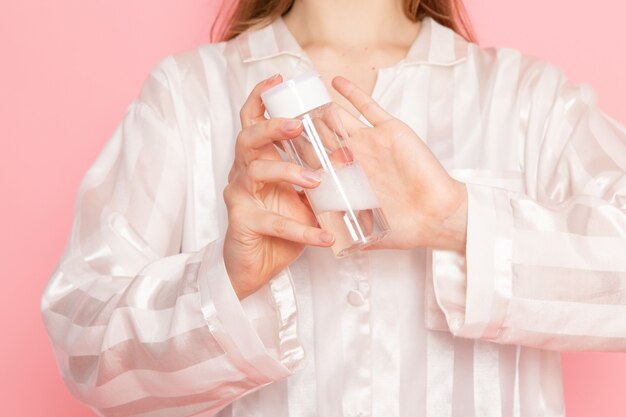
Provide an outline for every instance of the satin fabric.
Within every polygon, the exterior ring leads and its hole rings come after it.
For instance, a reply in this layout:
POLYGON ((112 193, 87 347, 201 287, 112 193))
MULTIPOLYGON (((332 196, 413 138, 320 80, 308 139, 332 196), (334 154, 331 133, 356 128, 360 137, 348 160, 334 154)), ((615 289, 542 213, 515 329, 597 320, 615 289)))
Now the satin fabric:
POLYGON ((406 57, 396 65, 380 69, 372 97, 391 113, 405 122, 426 142, 452 176, 467 184, 469 196, 467 255, 424 249, 367 251, 336 260, 329 249, 310 248, 259 291, 239 303, 223 266, 222 247, 228 220, 222 194, 233 159, 234 142, 240 128, 238 111, 255 83, 279 71, 286 79, 314 67, 280 18, 261 30, 246 32, 231 41, 206 45, 164 58, 151 73, 117 129, 82 180, 78 191, 75 218, 68 243, 42 298, 42 312, 63 377, 72 393, 101 416, 345 417, 511 417, 564 416, 559 351, 626 349, 626 129, 597 109, 594 93, 587 85, 572 85, 560 70, 510 48, 482 49, 427 17, 406 57))

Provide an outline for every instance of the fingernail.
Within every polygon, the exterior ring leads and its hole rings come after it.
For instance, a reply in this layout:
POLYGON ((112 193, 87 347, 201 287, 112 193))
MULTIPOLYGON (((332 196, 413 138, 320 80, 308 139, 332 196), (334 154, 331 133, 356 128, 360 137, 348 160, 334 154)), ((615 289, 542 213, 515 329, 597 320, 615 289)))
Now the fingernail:
POLYGON ((298 129, 301 125, 303 123, 299 120, 295 119, 291 119, 282 122, 282 128, 287 131, 290 131, 298 129))
POLYGON ((324 242, 325 243, 330 243, 334 241, 334 237, 333 235, 325 231, 321 233, 319 237, 320 241, 324 242))
POLYGON ((321 181, 321 173, 318 171, 313 171, 305 170, 303 171, 302 171, 301 175, 305 180, 313 182, 317 182, 316 183, 321 181))
POLYGON ((266 83, 268 84, 271 83, 278 78, 280 74, 278 73, 277 73, 266 79, 266 83))

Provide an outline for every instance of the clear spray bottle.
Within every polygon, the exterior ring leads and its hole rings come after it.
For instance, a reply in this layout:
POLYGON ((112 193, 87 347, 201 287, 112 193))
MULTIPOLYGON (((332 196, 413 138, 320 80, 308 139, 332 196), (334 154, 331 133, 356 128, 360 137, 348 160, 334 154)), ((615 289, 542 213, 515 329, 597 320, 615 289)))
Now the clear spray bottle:
POLYGON ((302 121, 304 130, 301 135, 293 139, 283 141, 283 146, 290 160, 308 169, 321 171, 321 182, 316 188, 306 189, 305 193, 321 227, 335 235, 335 242, 332 249, 336 257, 343 257, 359 250, 383 238, 389 230, 389 226, 365 174, 350 150, 348 143, 348 135, 343 126, 337 107, 332 101, 324 84, 317 73, 309 73, 287 80, 261 94, 262 100, 270 117, 298 118, 302 121))

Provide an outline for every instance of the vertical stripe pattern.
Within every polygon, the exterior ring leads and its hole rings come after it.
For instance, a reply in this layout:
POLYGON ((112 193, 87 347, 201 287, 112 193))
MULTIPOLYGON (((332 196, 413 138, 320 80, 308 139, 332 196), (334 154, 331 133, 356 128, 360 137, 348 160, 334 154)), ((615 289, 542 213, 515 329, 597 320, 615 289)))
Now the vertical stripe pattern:
POLYGON ((41 310, 63 377, 74 396, 103 416, 132 417, 218 416, 223 417, 564 417, 559 350, 626 350, 626 129, 597 109, 592 89, 570 84, 560 70, 509 48, 479 48, 428 17, 403 61, 379 71, 373 98, 417 133, 453 177, 467 184, 468 193, 468 238, 466 255, 429 249, 369 251, 338 260, 328 250, 310 247, 267 285, 240 303, 224 267, 223 240, 228 224, 222 194, 234 156, 234 144, 240 128, 238 112, 254 84, 278 71, 288 78, 314 67, 280 17, 267 27, 245 33, 228 42, 209 44, 165 58, 153 69, 116 130, 82 180, 77 195, 75 216, 67 246, 42 297, 41 310))

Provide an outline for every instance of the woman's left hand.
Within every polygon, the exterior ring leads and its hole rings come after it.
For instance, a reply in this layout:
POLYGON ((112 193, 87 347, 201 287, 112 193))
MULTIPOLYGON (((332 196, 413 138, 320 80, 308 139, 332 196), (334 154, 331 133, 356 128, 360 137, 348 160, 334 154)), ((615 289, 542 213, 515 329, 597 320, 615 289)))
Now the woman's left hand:
POLYGON ((349 115, 345 126, 350 136, 350 146, 357 160, 364 170, 383 208, 384 213, 391 227, 391 232, 382 241, 369 248, 376 249, 405 249, 424 247, 465 252, 467 221, 467 191, 465 185, 451 177, 430 150, 411 128, 382 109, 374 100, 352 83, 343 77, 334 77, 333 87, 348 100, 374 127, 367 126, 349 115))

